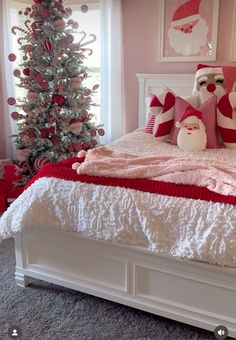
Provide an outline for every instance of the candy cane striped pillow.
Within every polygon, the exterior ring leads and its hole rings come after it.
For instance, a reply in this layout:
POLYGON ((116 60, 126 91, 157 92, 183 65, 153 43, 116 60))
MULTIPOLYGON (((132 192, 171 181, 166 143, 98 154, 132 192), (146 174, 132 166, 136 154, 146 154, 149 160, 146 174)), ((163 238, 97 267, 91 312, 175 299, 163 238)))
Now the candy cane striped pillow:
POLYGON ((220 98, 217 107, 217 124, 219 132, 223 140, 225 146, 228 148, 236 149, 236 92, 232 92, 224 95, 220 98))
POLYGON ((161 92, 161 93, 157 95, 151 94, 149 100, 149 113, 145 127, 145 132, 152 134, 155 123, 156 117, 160 114, 162 110, 163 104, 161 101, 163 96, 163 92, 161 92))
POLYGON ((145 126, 145 130, 143 130, 147 133, 154 134, 155 136, 158 126, 161 113, 162 114, 166 96, 168 92, 173 92, 167 87, 163 87, 160 93, 156 94, 151 94, 149 100, 149 113, 145 126))
POLYGON ((174 120, 174 114, 175 100, 176 96, 175 95, 172 91, 169 91, 165 93, 163 108, 162 112, 158 120, 158 124, 156 130, 154 127, 153 133, 156 138, 160 141, 167 141, 170 135, 172 128, 174 120))

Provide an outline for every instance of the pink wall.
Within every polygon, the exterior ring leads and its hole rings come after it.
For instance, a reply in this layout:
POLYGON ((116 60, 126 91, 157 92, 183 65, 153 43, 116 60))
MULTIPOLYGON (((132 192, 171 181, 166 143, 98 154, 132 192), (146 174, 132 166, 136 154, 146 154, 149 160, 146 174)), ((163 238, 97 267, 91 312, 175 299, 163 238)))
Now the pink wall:
MULTIPOLYGON (((138 81, 135 74, 140 73, 194 73, 197 62, 179 62, 175 63, 171 62, 158 62, 158 40, 160 36, 159 29, 159 10, 160 0, 123 0, 122 5, 123 14, 124 60, 125 100, 125 108, 127 116, 125 123, 125 129, 127 133, 138 127, 138 81)), ((220 8, 219 21, 218 38, 217 61, 208 64, 229 64, 230 52, 230 35, 232 23, 233 7, 233 0, 220 0, 220 8)))

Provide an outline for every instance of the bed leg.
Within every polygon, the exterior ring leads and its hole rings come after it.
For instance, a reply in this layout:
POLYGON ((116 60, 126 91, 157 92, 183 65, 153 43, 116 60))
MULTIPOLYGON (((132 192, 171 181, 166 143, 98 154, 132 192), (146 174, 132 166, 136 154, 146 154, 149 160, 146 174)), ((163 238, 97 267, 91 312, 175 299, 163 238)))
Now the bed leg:
POLYGON ((29 281, 28 277, 20 273, 17 273, 16 271, 15 276, 15 280, 17 285, 25 288, 26 287, 28 286, 29 282, 29 281))

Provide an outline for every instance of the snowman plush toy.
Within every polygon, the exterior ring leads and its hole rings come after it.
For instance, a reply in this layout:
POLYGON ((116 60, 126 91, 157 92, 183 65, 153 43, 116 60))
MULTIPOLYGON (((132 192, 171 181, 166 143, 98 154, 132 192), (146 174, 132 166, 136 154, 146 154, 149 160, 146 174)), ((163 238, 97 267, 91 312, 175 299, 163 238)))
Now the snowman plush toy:
POLYGON ((202 151, 206 149, 207 139, 205 127, 202 121, 202 112, 197 110, 192 107, 188 107, 181 117, 180 121, 176 121, 176 127, 180 129, 177 138, 177 144, 181 150, 186 151, 202 151))

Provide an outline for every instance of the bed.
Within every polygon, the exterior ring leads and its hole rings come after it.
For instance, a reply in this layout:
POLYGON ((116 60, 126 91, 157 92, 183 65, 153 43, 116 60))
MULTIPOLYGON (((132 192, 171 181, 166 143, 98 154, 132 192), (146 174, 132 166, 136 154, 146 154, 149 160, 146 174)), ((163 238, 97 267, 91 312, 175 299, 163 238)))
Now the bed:
MULTIPOLYGON (((25 287, 28 282, 28 276, 54 283, 188 324, 213 331, 219 324, 227 327, 230 336, 236 337, 236 245, 235 241, 236 227, 236 205, 160 195, 129 189, 104 187, 94 184, 80 183, 79 192, 74 190, 78 183, 52 178, 42 178, 30 186, 10 207, 1 219, 0 231, 5 238, 15 235, 15 247, 16 263, 15 278, 18 285, 25 287), (190 246, 177 240, 172 249, 172 253, 168 252, 168 239, 165 234, 174 235, 177 228, 184 235, 189 232, 188 221, 185 217, 186 211, 194 211, 192 204, 197 208, 191 217, 193 226, 198 225, 198 232, 202 232, 203 225, 214 222, 206 238, 210 242, 216 230, 217 224, 221 237, 225 237, 223 244, 229 243, 228 250, 218 247, 223 253, 213 251, 210 255, 211 244, 207 250, 204 244, 196 251, 192 252, 190 246), (156 216, 159 224, 163 224, 161 238, 167 240, 164 245, 158 244, 154 230, 156 216), (108 202, 113 197, 112 203, 102 207, 104 214, 99 216, 101 197, 108 202), (154 214, 143 215, 142 209, 149 210, 154 214), (224 235, 226 224, 230 224, 228 235, 224 235), (146 231, 147 220, 151 228, 146 231), (181 212, 180 222, 176 222, 181 212), (87 203, 82 199, 87 196, 87 203), (59 193, 63 191, 63 199, 59 193)), ((147 113, 147 99, 149 94, 158 92, 163 85, 167 85, 177 93, 186 96, 191 94, 194 75, 139 74, 139 129, 123 137, 111 144, 111 148, 121 151, 130 151, 129 144, 135 145, 133 152, 142 154, 146 152, 156 152, 156 142, 153 136, 144 133, 143 128, 147 113)), ((229 159, 236 156, 236 150, 210 150, 211 158, 229 159)), ((162 143, 161 154, 177 153, 177 149, 172 146, 162 143)), ((194 235, 188 235, 189 240, 194 243, 194 235)))

